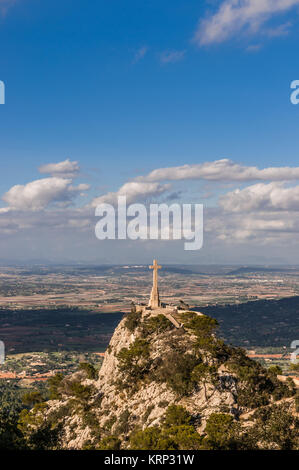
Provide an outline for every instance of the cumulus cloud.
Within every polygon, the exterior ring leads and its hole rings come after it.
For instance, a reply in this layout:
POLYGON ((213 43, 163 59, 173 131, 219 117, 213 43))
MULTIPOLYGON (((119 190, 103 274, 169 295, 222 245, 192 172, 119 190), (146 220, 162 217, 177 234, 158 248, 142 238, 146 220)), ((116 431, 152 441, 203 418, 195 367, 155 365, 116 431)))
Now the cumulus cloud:
POLYGON ((57 236, 62 235, 67 231, 89 232, 94 223, 94 211, 86 206, 82 208, 74 207, 66 207, 60 208, 54 207, 50 210, 25 211, 23 210, 11 209, 5 213, 2 213, 0 217, 0 235, 14 234, 26 231, 29 237, 35 235, 39 231, 50 231, 57 236))
POLYGON ((238 189, 228 193, 220 198, 220 206, 227 211, 238 212, 257 211, 276 210, 299 211, 299 186, 291 187, 286 187, 281 183, 276 183, 264 184, 260 183, 252 186, 247 187, 242 190, 238 189))
POLYGON ((151 181, 174 180, 195 180, 224 181, 242 181, 267 180, 272 181, 295 180, 299 180, 299 167, 271 167, 260 170, 256 167, 251 167, 238 164, 228 159, 223 159, 215 161, 198 164, 188 165, 156 169, 144 177, 139 177, 138 181, 151 181))
MULTIPOLYGON (((245 32, 253 34, 260 32, 265 23, 275 15, 283 14, 295 7, 299 5, 299 0, 224 0, 216 12, 209 15, 204 19, 200 21, 199 25, 194 37, 194 41, 200 45, 208 45, 225 41, 229 39, 236 34, 241 32, 245 32)), ((276 30, 270 29, 272 35, 285 34, 287 30, 282 24, 276 30)))
MULTIPOLYGON (((25 185, 15 185, 1 197, 8 205, 10 209, 17 210, 25 210, 36 211, 44 209, 52 203, 61 203, 65 204, 70 202, 77 194, 89 189, 89 185, 81 184, 77 186, 72 186, 72 180, 58 177, 51 177, 33 181, 25 185)), ((8 211, 4 207, 4 211, 8 211)))
MULTIPOLYGON (((96 198, 89 204, 85 204, 81 207, 70 205, 81 192, 90 189, 88 185, 81 184, 74 186, 72 178, 53 176, 33 181, 27 184, 14 186, 2 197, 8 206, 0 209, 0 236, 7 240, 11 235, 18 237, 18 233, 26 233, 28 238, 39 233, 51 232, 54 237, 66 237, 67 234, 87 236, 95 228, 94 207, 101 203, 109 203, 116 205, 118 196, 126 196, 129 204, 136 202, 149 202, 153 199, 170 201, 174 198, 187 202, 186 197, 188 190, 193 202, 203 202, 199 192, 191 190, 190 180, 209 181, 208 188, 215 181, 213 199, 205 209, 205 246, 221 248, 222 247, 239 246, 241 250, 253 250, 258 247, 292 246, 295 251, 299 230, 299 183, 290 183, 299 180, 299 167, 281 167, 260 169, 254 166, 245 166, 227 159, 198 164, 156 169, 146 176, 141 176, 122 185, 119 189, 96 198), (230 189, 225 195, 221 196, 217 205, 216 193, 229 183, 230 189), (241 185, 241 189, 233 189, 241 185)), ((67 160, 68 166, 63 162, 42 169, 42 171, 59 172, 63 175, 69 171, 78 171, 79 164, 67 160)))
MULTIPOLYGON (((123 185, 118 191, 105 194, 93 201, 93 206, 102 203, 116 204, 118 195, 126 195, 128 203, 137 201, 141 202, 149 197, 162 195, 167 198, 171 198, 170 185, 164 182, 173 181, 180 182, 192 180, 203 180, 217 183, 219 189, 219 182, 234 184, 255 181, 267 181, 267 183, 259 183, 231 191, 220 197, 219 204, 214 207, 207 207, 205 211, 205 231, 213 238, 227 242, 250 243, 257 242, 261 244, 268 242, 275 242, 299 231, 299 217, 294 217, 294 211, 299 211, 299 186, 287 187, 287 182, 299 180, 299 167, 270 167, 262 169, 252 166, 247 166, 239 164, 227 159, 198 164, 156 169, 145 176, 141 176, 123 185)), ((183 197, 181 192, 173 194, 183 197)), ((202 202, 201 198, 198 202, 202 202)))
POLYGON ((132 203, 136 201, 141 202, 148 198, 160 195, 171 187, 167 184, 162 185, 158 183, 142 182, 133 181, 124 184, 118 191, 114 192, 110 192, 93 200, 92 204, 94 207, 102 203, 116 204, 118 196, 127 196, 127 203, 132 203))
POLYGON ((268 250, 270 245, 275 246, 282 243, 286 243, 296 245, 299 231, 299 218, 297 213, 293 213, 286 211, 262 211, 240 212, 226 212, 220 208, 216 208, 211 210, 206 210, 205 221, 205 228, 206 238, 213 239, 226 243, 228 247, 232 244, 237 244, 246 245, 250 248, 261 246, 266 246, 268 250))
POLYGON ((217 217, 213 217, 208 224, 208 229, 212 230, 217 234, 217 238, 228 243, 236 242, 241 243, 258 243, 262 245, 276 244, 285 242, 294 244, 297 238, 299 231, 299 186, 286 187, 286 183, 278 182, 272 182, 268 184, 260 183, 232 191, 220 197, 217 217))
POLYGON ((51 174, 49 175, 67 178, 71 178, 75 176, 79 173, 80 169, 79 165, 77 161, 70 161, 70 159, 65 159, 67 160, 57 163, 51 163, 43 165, 39 167, 39 172, 42 174, 51 174))

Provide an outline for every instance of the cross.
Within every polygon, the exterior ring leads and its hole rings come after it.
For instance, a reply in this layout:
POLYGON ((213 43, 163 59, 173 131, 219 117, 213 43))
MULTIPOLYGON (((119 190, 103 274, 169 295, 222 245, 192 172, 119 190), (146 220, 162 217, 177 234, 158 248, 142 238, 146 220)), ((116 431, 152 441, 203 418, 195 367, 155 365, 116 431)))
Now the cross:
POLYGON ((162 267, 163 266, 159 266, 156 259, 155 259, 152 266, 149 266, 150 269, 153 269, 153 288, 156 288, 157 286, 157 277, 158 269, 161 269, 162 267))
POLYGON ((153 270, 153 284, 149 305, 152 309, 156 309, 160 307, 160 303, 158 285, 158 269, 160 269, 163 267, 158 265, 157 260, 153 259, 153 265, 148 267, 153 270))

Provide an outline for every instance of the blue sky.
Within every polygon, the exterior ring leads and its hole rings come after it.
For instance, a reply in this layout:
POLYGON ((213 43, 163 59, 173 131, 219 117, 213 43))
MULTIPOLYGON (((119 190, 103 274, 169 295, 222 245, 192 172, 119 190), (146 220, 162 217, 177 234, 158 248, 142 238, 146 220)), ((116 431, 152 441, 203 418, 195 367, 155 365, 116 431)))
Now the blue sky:
MULTIPOLYGON (((299 142, 299 108, 290 103, 290 82, 299 78, 298 42, 299 38, 299 0, 263 0, 264 9, 255 6, 257 0, 181 1, 141 1, 23 0, 0 0, 0 79, 6 84, 6 104, 0 106, 0 145, 1 165, 0 194, 5 195, 14 185, 25 185, 46 176, 37 170, 42 165, 61 162, 67 159, 78 162, 80 168, 75 183, 91 185, 83 198, 74 199, 72 209, 82 207, 96 198, 117 190, 126 182, 159 168, 195 165, 226 159, 247 167, 297 167, 299 142)), ((174 190, 186 191, 186 197, 219 209, 217 199, 226 192, 256 184, 261 180, 231 182, 226 179, 212 185, 201 178, 190 183, 182 180, 174 190), (210 199, 203 195, 208 191, 212 193, 210 199)), ((2 221, 3 232, 0 250, 0 258, 22 252, 25 260, 26 243, 34 239, 35 225, 27 230, 15 221, 15 212, 2 221)), ((230 239, 234 262, 247 262, 258 257, 259 243, 251 233, 235 256, 234 240, 230 239)), ((80 251, 80 261, 94 258, 99 246, 92 240, 90 232, 80 251)), ((60 255, 54 242, 49 254, 47 238, 34 255, 30 253, 28 257, 59 259, 60 255)), ((296 180, 287 178, 279 183, 293 188, 291 221, 296 215, 296 180)), ((68 251, 67 260, 77 259, 80 234, 68 251)), ((268 262, 284 240, 280 239, 278 246, 273 242, 264 261, 268 262)), ((56 233, 50 237, 69 245, 69 234, 56 233)), ((124 262, 143 261, 142 248, 137 258, 129 252, 124 262)), ((205 261, 209 262, 216 240, 206 247, 205 261)), ((272 213, 282 210, 281 220, 285 221, 288 208, 270 207, 272 213)), ((33 216, 31 208, 28 215, 20 205, 11 209, 23 211, 21 216, 30 220, 33 216)), ((291 251, 282 255, 279 262, 290 262, 293 258, 291 251)), ((293 242, 299 234, 287 222, 293 242)), ((173 257, 173 248, 169 248, 169 258, 173 257)), ((5 196, 0 206, 7 207, 5 196)), ((184 262, 183 252, 177 261, 184 262)), ((219 244, 219 257, 224 252, 219 244)), ((270 177, 264 184, 273 184, 270 177)), ((222 255, 222 262, 230 261, 222 255)))

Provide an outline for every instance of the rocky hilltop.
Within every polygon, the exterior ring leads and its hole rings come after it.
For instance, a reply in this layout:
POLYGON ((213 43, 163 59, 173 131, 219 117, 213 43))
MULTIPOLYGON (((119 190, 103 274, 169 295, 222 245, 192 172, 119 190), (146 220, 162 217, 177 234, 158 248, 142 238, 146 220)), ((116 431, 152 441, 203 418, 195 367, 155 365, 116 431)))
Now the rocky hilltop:
POLYGON ((22 412, 19 426, 31 448, 98 449, 250 449, 262 448, 289 449, 298 448, 298 400, 295 387, 291 379, 286 383, 279 382, 275 370, 267 371, 247 357, 244 351, 226 345, 216 336, 217 322, 208 316, 178 309, 174 318, 164 314, 157 308, 154 312, 148 308, 138 309, 133 305, 131 313, 125 316, 116 329, 106 352, 103 364, 98 374, 90 364, 81 364, 79 372, 66 377, 58 374, 50 380, 51 401, 35 404, 32 410, 22 412))

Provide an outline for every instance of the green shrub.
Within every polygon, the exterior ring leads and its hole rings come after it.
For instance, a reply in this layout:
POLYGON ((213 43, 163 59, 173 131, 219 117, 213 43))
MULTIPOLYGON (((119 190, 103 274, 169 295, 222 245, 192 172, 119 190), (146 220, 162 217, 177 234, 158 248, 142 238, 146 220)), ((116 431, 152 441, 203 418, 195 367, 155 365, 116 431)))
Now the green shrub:
POLYGON ((117 417, 114 415, 112 415, 109 419, 105 421, 104 427, 106 431, 110 431, 112 427, 116 422, 117 421, 117 417))
POLYGON ((275 401, 281 400, 283 398, 288 398, 294 395, 296 390, 295 385, 292 380, 292 379, 288 380, 284 383, 280 382, 275 375, 272 380, 273 386, 272 396, 275 401))
POLYGON ((60 399, 61 397, 60 387, 62 382, 64 378, 63 374, 59 373, 58 373, 52 377, 49 378, 48 382, 50 399, 54 400, 55 399, 60 399))
POLYGON ((148 371, 149 365, 149 353, 150 347, 148 342, 143 339, 136 339, 134 343, 133 342, 129 348, 122 348, 117 357, 119 361, 119 369, 122 371, 127 373, 129 381, 143 378, 144 374, 148 371))
POLYGON ((238 405, 245 408, 254 409, 258 407, 267 405, 269 402, 269 395, 265 392, 258 392, 252 388, 250 387, 245 387, 243 388, 238 388, 237 399, 237 401, 238 405))
POLYGON ((163 400, 158 403, 158 407, 162 408, 166 408, 169 404, 169 402, 165 400, 163 400))
POLYGON ((183 406, 171 405, 167 408, 167 409, 164 422, 165 426, 182 425, 188 425, 190 424, 191 416, 188 412, 183 406))
POLYGON ((195 381, 192 377, 192 372, 194 368, 198 363, 198 359, 195 355, 189 354, 181 354, 177 351, 171 351, 161 358, 161 364, 154 373, 153 378, 159 382, 166 382, 169 387, 180 397, 188 394, 194 389, 195 381))
POLYGON ((94 389, 92 386, 88 386, 84 385, 79 382, 75 381, 72 381, 68 383, 68 394, 75 397, 76 398, 81 401, 85 401, 90 399, 94 391, 94 389))
POLYGON ((209 381, 215 384, 217 379, 217 374, 214 366, 208 366, 210 365, 203 363, 199 363, 201 364, 196 365, 192 372, 191 377, 192 378, 194 382, 203 384, 205 396, 206 401, 207 399, 207 394, 206 385, 209 381))
POLYGON ((274 374, 269 373, 258 363, 247 357, 245 351, 240 348, 234 348, 232 350, 230 359, 226 364, 231 371, 236 374, 238 381, 237 387, 238 391, 237 400, 239 405, 248 408, 255 408, 267 405, 272 395, 277 400, 289 395, 291 393, 287 385, 280 383, 274 374))
POLYGON ((68 400, 67 403, 63 404, 62 406, 56 407, 50 411, 51 412, 47 414, 47 419, 52 425, 56 425, 58 421, 60 421, 67 417, 71 415, 73 411, 73 400, 68 400))
POLYGON ((82 419, 84 427, 89 427, 94 437, 100 438, 100 429, 98 420, 94 412, 89 411, 85 413, 84 412, 82 419))
POLYGON ((282 371, 281 367, 280 367, 277 365, 273 365, 268 368, 268 373, 269 373, 274 376, 276 377, 278 375, 282 375, 283 371, 282 371))
POLYGON ((183 426, 173 426, 170 428, 149 427, 142 431, 140 430, 133 433, 130 437, 130 449, 139 450, 196 450, 201 448, 202 440, 201 436, 196 432, 192 426, 181 425, 183 426))
POLYGON ((44 419, 43 413, 47 408, 47 403, 36 403, 33 408, 29 411, 25 409, 22 410, 19 416, 18 427, 22 432, 26 433, 31 426, 36 427, 34 426, 39 426, 43 423, 44 419))
POLYGON ((298 449, 299 445, 299 439, 298 435, 299 423, 298 417, 292 415, 288 408, 289 404, 281 404, 268 407, 261 408, 255 412, 254 417, 257 420, 253 430, 256 434, 259 441, 263 449, 291 450, 298 449))
POLYGON ((0 450, 4 451, 11 450, 21 450, 26 449, 27 445, 23 434, 17 425, 17 416, 13 416, 7 413, 0 409, 0 450))
POLYGON ((172 324, 164 315, 160 314, 158 315, 150 318, 144 321, 142 325, 142 334, 145 338, 146 337, 154 333, 159 334, 168 330, 173 329, 173 325, 172 324))
POLYGON ((131 313, 128 314, 125 321, 125 326, 132 334, 139 325, 141 320, 141 312, 136 312, 136 310, 132 309, 131 313))
POLYGON ((144 430, 137 430, 130 435, 129 440, 131 449, 142 450, 195 450, 201 448, 202 438, 196 431, 193 425, 190 425, 191 416, 189 414, 183 407, 173 405, 168 408, 165 416, 163 425, 159 427, 149 427, 144 430))
POLYGON ((31 407, 37 403, 41 403, 45 400, 44 399, 40 392, 35 390, 33 391, 27 392, 23 395, 22 400, 23 404, 31 407))
POLYGON ((207 436, 204 441, 205 448, 212 450, 235 450, 239 448, 241 444, 241 440, 239 444, 239 439, 241 438, 240 425, 234 421, 234 419, 231 415, 222 413, 212 413, 207 421, 205 432, 207 436))
POLYGON ((168 436, 168 439, 172 439, 175 443, 175 447, 179 450, 198 450, 202 448, 203 438, 195 430, 194 426, 188 425, 182 425, 178 426, 173 426, 164 429, 164 433, 168 436))
POLYGON ((80 363, 79 366, 79 370, 81 370, 85 372, 87 376, 88 379, 95 380, 98 378, 98 372, 92 364, 86 363, 80 363))
POLYGON ((174 441, 165 436, 163 436, 162 429, 157 427, 149 427, 144 430, 139 430, 132 433, 130 437, 130 449, 137 450, 173 450, 177 448, 174 441))
POLYGON ((98 450, 119 450, 121 445, 121 442, 117 436, 106 436, 108 437, 104 437, 99 443, 97 447, 98 450))
POLYGON ((54 427, 48 423, 43 423, 41 426, 33 430, 28 437, 27 442, 29 449, 36 450, 56 450, 61 447, 62 427, 59 423, 54 427))
POLYGON ((125 409, 121 414, 118 420, 117 427, 115 431, 117 435, 127 433, 129 430, 129 424, 128 422, 130 417, 130 413, 128 409, 125 409))
POLYGON ((184 327, 191 330, 196 336, 200 337, 204 337, 211 336, 219 326, 217 320, 205 315, 199 315, 193 312, 182 313, 182 318, 184 323, 184 327))

